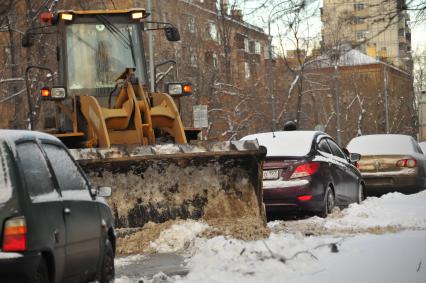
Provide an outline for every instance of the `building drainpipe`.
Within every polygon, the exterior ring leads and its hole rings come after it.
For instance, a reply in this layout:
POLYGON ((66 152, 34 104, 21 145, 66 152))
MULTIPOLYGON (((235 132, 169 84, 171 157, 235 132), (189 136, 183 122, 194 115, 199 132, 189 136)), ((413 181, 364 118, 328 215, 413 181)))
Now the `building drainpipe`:
POLYGON ((389 134, 389 123, 388 104, 388 71, 387 66, 385 63, 384 66, 383 72, 384 78, 384 91, 385 109, 385 126, 386 134, 389 134))
POLYGON ((272 78, 272 46, 271 25, 271 21, 269 18, 268 25, 268 53, 269 57, 268 64, 268 92, 270 99, 271 97, 272 117, 272 130, 275 131, 276 129, 276 117, 275 100, 274 93, 272 88, 273 83, 272 78))
POLYGON ((339 93, 339 89, 338 70, 338 65, 336 61, 334 68, 335 68, 335 75, 334 73, 335 79, 335 93, 336 113, 336 140, 339 145, 341 145, 341 134, 340 115, 340 108, 339 93))
MULTIPOLYGON (((154 48, 153 43, 154 45, 153 32, 149 30, 148 37, 149 59, 149 64, 150 84, 150 92, 153 93, 155 92, 155 88, 154 65, 154 48)), ((153 14, 152 11, 152 0, 147 0, 147 8, 150 13, 151 13, 151 18, 153 14)), ((148 29, 151 29, 151 24, 148 24, 148 29)))

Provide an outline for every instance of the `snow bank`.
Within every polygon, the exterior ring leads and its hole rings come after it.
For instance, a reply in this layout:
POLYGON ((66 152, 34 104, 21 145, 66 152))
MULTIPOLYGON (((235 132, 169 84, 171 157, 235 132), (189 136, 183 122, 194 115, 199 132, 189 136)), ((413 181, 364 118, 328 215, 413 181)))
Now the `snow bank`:
MULTIPOLYGON (((303 282, 365 282, 426 282, 426 268, 422 264, 426 257, 426 191, 411 195, 405 195, 398 193, 392 193, 379 198, 368 198, 362 205, 355 204, 325 220, 316 217, 292 222, 330 227, 328 235, 310 237, 296 230, 291 233, 284 231, 274 232, 266 240, 246 242, 222 237, 210 239, 197 239, 194 246, 194 256, 188 260, 189 274, 183 278, 175 278, 175 282, 303 282), (397 233, 385 233, 380 235, 351 233, 338 233, 330 232, 340 229, 353 232, 357 229, 394 226, 420 231, 405 231, 397 233)), ((290 222, 275 221, 267 225, 272 229, 280 225, 286 225, 290 222)))
POLYGON ((204 223, 192 220, 188 220, 181 224, 176 224, 172 225, 169 229, 162 231, 158 239, 150 243, 150 246, 158 252, 161 253, 168 253, 173 252, 182 251, 189 247, 196 237, 210 226, 204 223))
MULTIPOLYGON (((189 247, 192 256, 187 259, 187 267, 190 271, 186 277, 175 276, 170 278, 159 272, 150 282, 177 282, 181 283, 204 282, 291 282, 371 282, 384 282, 388 283, 411 282, 426 283, 426 191, 411 195, 393 193, 385 195, 380 198, 372 197, 360 204, 353 204, 347 209, 336 212, 326 219, 316 217, 295 221, 275 221, 268 224, 273 232, 265 240, 243 241, 220 236, 209 239, 195 237, 209 226, 205 224, 187 220, 184 224, 175 225, 163 232, 157 240, 152 243, 158 250, 170 252, 189 247), (328 234, 321 234, 317 236, 309 236, 300 229, 303 225, 319 227, 323 227, 328 234), (373 227, 388 227, 390 226, 398 227, 397 231, 384 229, 380 235, 358 232, 373 227)), ((115 281, 121 283, 137 282, 124 276, 115 281)))
POLYGON ((399 193, 392 193, 384 195, 380 198, 374 197, 367 198, 361 205, 357 204, 352 204, 346 209, 342 211, 342 217, 333 217, 325 219, 314 217, 305 221, 316 222, 323 225, 327 228, 350 228, 355 229, 377 227, 399 227, 402 229, 426 229, 426 190, 416 194, 406 195, 399 193))

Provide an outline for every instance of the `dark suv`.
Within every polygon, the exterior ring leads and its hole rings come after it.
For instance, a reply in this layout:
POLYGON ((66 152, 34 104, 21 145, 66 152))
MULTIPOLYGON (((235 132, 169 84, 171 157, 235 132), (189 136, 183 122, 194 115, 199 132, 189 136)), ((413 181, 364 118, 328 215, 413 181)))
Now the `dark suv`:
POLYGON ((111 195, 111 187, 92 188, 83 172, 60 141, 51 135, 27 131, 0 130, 0 282, 82 282, 94 280, 105 282, 113 281, 114 273, 115 236, 111 211, 103 197, 111 195))

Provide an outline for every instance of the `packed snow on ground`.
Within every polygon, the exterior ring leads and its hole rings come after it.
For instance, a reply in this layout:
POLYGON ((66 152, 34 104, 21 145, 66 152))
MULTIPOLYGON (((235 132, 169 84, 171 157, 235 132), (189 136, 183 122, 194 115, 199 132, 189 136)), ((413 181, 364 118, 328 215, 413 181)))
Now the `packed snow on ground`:
MULTIPOLYGON (((188 275, 183 277, 169 277, 159 273, 155 282, 307 282, 417 282, 422 283, 426 282, 426 190, 417 194, 405 195, 398 193, 387 194, 380 198, 370 197, 360 205, 354 204, 342 211, 337 211, 326 219, 314 217, 303 220, 291 221, 275 221, 268 224, 273 233, 266 239, 255 241, 241 241, 220 236, 209 239, 196 237, 197 233, 184 232, 186 239, 192 243, 185 252, 190 254, 187 259, 187 267, 190 271, 188 275), (305 231, 305 227, 310 227, 313 232, 305 231), (314 232, 322 229, 322 233, 314 232)), ((174 227, 175 233, 188 230, 201 231, 197 222, 189 221, 187 226, 174 227)), ((160 242, 168 242, 180 237, 166 232, 160 242)), ((125 283, 133 281, 120 277, 117 282, 125 283)))
POLYGON ((157 252, 162 253, 181 252, 189 248, 194 239, 205 230, 209 227, 207 224, 199 222, 193 220, 189 220, 182 224, 176 224, 172 225, 169 229, 162 231, 158 239, 150 243, 151 247, 155 249, 157 252))

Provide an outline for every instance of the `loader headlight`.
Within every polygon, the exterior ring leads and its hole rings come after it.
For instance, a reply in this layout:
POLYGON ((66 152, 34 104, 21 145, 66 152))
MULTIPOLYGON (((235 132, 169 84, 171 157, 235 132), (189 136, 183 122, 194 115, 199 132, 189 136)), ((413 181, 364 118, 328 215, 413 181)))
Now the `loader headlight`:
POLYGON ((142 19, 144 16, 144 12, 140 11, 141 12, 134 12, 131 14, 131 18, 134 20, 138 19, 142 19))
POLYGON ((167 86, 167 93, 172 96, 176 96, 191 95, 192 91, 192 87, 191 84, 187 83, 169 83, 167 86))
POLYGON ((60 16, 59 16, 61 20, 68 21, 72 21, 74 19, 74 15, 71 13, 61 13, 60 16))
POLYGON ((66 89, 63 87, 53 87, 51 88, 47 87, 43 87, 40 92, 42 100, 43 99, 50 100, 54 100, 65 99, 66 97, 66 89))

